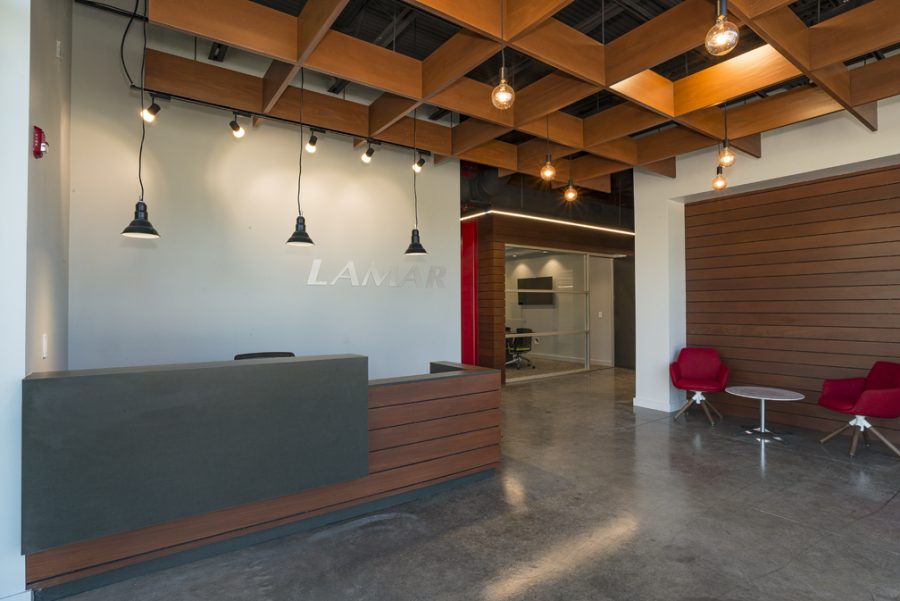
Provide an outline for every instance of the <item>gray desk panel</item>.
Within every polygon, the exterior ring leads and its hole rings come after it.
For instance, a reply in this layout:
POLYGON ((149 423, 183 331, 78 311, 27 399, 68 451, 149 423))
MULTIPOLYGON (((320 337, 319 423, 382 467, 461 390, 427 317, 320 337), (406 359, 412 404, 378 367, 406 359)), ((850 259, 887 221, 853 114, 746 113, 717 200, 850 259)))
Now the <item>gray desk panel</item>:
POLYGON ((368 471, 367 358, 349 355, 343 356, 261 360, 30 375, 23 383, 23 550, 24 554, 246 503, 366 476, 368 471))

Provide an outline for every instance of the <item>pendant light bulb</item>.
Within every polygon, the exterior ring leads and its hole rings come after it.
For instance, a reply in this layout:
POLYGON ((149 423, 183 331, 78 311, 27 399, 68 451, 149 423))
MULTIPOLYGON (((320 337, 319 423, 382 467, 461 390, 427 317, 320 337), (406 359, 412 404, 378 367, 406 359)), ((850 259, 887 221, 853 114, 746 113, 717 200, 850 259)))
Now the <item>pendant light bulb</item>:
POLYGON ((578 197, 578 191, 574 186, 570 178, 567 188, 564 192, 564 199, 569 202, 574 202, 578 197))
POLYGON ((311 154, 316 154, 317 137, 314 132, 309 139, 305 147, 306 151, 311 154))
POLYGON ((375 151, 373 147, 369 144, 366 151, 361 155, 361 159, 363 163, 367 164, 371 163, 375 151))
POLYGON ((233 120, 229 123, 229 127, 231 128, 233 136, 238 139, 243 138, 246 132, 242 126, 238 123, 236 115, 233 120))
POLYGON ((417 161, 412 165, 412 168, 415 173, 421 173, 422 170, 425 164, 425 160, 423 157, 419 157, 417 161))
POLYGON ((160 237, 158 233, 149 220, 147 207, 141 198, 136 204, 134 218, 122 232, 122 236, 131 238, 142 239, 156 239, 160 237))
POLYGON ((500 73, 500 82, 497 86, 493 88, 491 96, 492 103, 495 108, 502 110, 507 110, 511 108, 515 100, 515 91, 508 83, 506 77, 506 68, 503 66, 500 73))
POLYGON ((720 152, 718 158, 718 163, 720 167, 730 167, 735 164, 737 157, 735 153, 731 149, 727 139, 726 139, 720 152))
POLYGON ((716 175, 712 182, 712 186, 714 190, 719 191, 725 190, 727 187, 727 181, 723 173, 723 166, 718 166, 716 171, 716 175))
POLYGON ((714 56, 722 56, 727 54, 733 50, 737 45, 739 40, 739 31, 737 26, 733 23, 727 20, 725 3, 724 0, 721 3, 718 16, 715 23, 706 35, 705 44, 707 51, 714 56))
POLYGON ((148 123, 152 123, 155 121, 157 114, 160 112, 161 108, 154 100, 149 107, 143 109, 140 114, 144 121, 148 123))
POLYGON ((550 181, 555 178, 557 173, 556 169, 552 163, 551 159, 551 155, 548 154, 546 162, 540 171, 540 177, 545 181, 550 181))

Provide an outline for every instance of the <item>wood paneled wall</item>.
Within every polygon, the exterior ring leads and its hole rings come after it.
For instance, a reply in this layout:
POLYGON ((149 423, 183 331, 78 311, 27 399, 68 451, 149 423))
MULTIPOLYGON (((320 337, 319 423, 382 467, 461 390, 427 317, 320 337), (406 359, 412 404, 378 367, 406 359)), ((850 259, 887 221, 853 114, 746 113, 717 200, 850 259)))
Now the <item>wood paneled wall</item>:
MULTIPOLYGON (((835 429, 848 418, 816 405, 823 379, 864 376, 876 359, 900 361, 900 166, 687 205, 686 210, 687 339, 689 345, 716 347, 731 368, 731 383, 767 385, 804 392, 806 401, 795 403, 770 403, 766 413, 773 421, 822 430, 835 429)), ((727 413, 751 416, 758 412, 757 401, 717 394, 717 406, 727 413)), ((900 441, 900 421, 878 423, 889 438, 900 441)))
POLYGON ((363 478, 131 531, 49 550, 26 556, 26 577, 30 588, 38 589, 73 581, 142 562, 340 510, 495 468, 500 463, 500 375, 495 371, 474 369, 453 376, 382 383, 374 382, 369 389, 369 475, 363 478))
POLYGON ((505 246, 509 244, 587 253, 634 255, 634 236, 608 233, 558 224, 540 222, 494 214, 488 214, 478 219, 478 347, 479 365, 501 370, 505 375, 505 246))

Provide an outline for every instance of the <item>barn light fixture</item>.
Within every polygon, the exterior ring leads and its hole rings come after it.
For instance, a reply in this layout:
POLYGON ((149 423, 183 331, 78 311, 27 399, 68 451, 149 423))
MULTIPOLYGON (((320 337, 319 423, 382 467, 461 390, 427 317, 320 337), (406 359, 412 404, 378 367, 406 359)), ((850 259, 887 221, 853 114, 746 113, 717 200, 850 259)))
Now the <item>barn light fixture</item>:
POLYGON ((299 110, 300 130, 300 150, 298 162, 297 197, 297 203, 298 215, 295 222, 295 230, 285 243, 290 246, 297 246, 306 247, 315 245, 313 241, 306 230, 306 222, 303 214, 301 205, 302 179, 302 162, 304 146, 303 143, 303 111, 304 89, 304 70, 301 68, 301 80, 299 110))

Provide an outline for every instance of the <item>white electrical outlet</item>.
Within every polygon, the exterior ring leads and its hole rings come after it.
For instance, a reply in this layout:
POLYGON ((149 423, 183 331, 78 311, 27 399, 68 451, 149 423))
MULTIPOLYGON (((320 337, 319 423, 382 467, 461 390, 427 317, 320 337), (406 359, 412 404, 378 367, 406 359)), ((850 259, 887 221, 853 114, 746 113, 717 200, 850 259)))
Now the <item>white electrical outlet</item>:
POLYGON ((603 314, 602 312, 598 312, 598 318, 601 319, 603 318, 603 314))

